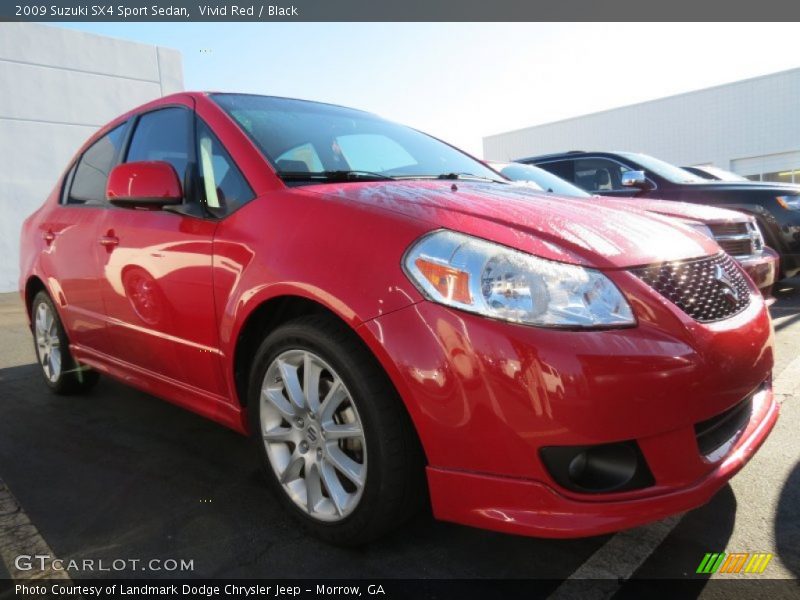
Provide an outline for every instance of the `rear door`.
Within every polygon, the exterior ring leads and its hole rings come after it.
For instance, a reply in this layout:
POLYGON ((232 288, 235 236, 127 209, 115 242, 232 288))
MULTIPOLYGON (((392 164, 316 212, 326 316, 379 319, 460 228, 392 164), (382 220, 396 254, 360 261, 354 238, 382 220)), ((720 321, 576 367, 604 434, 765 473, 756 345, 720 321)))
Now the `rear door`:
POLYGON ((106 334, 104 306, 101 293, 102 270, 97 258, 100 225, 110 208, 105 199, 105 190, 108 174, 119 160, 128 124, 122 124, 101 137, 82 153, 66 176, 59 205, 42 225, 41 231, 49 250, 42 256, 42 264, 57 303, 61 306, 61 316, 73 344, 105 354, 112 351, 111 341, 106 334))
POLYGON ((99 232, 104 241, 104 247, 99 259, 103 273, 101 289, 108 317, 109 334, 118 350, 116 358, 150 378, 215 396, 226 396, 221 374, 217 329, 212 282, 212 243, 217 221, 206 214, 197 197, 195 184, 197 168, 192 101, 187 97, 186 105, 165 107, 140 115, 135 119, 124 162, 164 160, 173 166, 183 184, 184 197, 183 212, 115 208, 105 213, 99 232))

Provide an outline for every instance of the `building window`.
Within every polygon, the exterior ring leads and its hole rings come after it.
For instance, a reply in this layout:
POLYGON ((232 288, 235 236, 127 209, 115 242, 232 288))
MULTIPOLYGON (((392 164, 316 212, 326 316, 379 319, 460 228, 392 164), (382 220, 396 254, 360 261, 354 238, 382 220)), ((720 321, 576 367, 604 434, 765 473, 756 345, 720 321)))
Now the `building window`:
POLYGON ((765 173, 761 173, 749 175, 745 175, 746 178, 753 181, 771 182, 787 184, 800 184, 800 168, 795 169, 765 173))

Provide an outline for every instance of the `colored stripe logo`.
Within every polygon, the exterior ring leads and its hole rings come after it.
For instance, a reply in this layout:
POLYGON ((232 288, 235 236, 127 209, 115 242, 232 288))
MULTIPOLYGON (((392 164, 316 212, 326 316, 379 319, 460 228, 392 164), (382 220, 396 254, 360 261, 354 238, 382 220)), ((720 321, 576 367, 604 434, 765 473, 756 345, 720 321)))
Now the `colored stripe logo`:
POLYGON ((696 573, 701 574, 728 573, 728 574, 749 573, 763 573, 773 556, 771 553, 733 553, 727 554, 723 552, 719 553, 706 553, 700 564, 697 568, 696 573))

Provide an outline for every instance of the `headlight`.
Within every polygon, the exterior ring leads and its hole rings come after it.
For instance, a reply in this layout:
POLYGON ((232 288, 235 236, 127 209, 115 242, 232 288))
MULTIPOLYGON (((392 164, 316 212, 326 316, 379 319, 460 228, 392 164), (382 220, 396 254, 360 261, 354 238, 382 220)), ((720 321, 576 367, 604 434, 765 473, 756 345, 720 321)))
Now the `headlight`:
POLYGON ((776 197, 777 202, 785 209, 790 210, 800 210, 800 195, 785 195, 776 197))
POLYGON ((404 259, 404 270, 426 297, 435 302, 489 317, 525 324, 549 327, 601 327, 634 325, 635 320, 630 306, 613 282, 597 270, 547 260, 466 235, 443 230, 422 237, 409 249, 404 259))
POLYGON ((681 220, 681 222, 701 233, 709 238, 714 239, 713 233, 709 227, 701 222, 688 220, 681 220))

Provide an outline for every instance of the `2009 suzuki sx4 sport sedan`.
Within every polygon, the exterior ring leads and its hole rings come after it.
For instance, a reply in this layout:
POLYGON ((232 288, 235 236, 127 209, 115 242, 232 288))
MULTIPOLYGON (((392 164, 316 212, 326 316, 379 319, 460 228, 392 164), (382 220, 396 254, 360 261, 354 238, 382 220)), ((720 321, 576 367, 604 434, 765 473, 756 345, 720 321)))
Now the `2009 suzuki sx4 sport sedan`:
POLYGON ((439 519, 512 533, 549 537, 588 536, 635 526, 704 504, 752 456, 778 419, 772 392, 773 332, 763 299, 741 268, 707 236, 666 217, 588 204, 511 185, 478 161, 433 138, 360 111, 320 103, 251 95, 184 93, 160 99, 117 118, 91 138, 73 159, 51 196, 23 225, 20 282, 44 379, 56 393, 87 390, 102 372, 253 437, 277 497, 314 533, 337 544, 361 544, 395 527, 428 501, 439 519))

